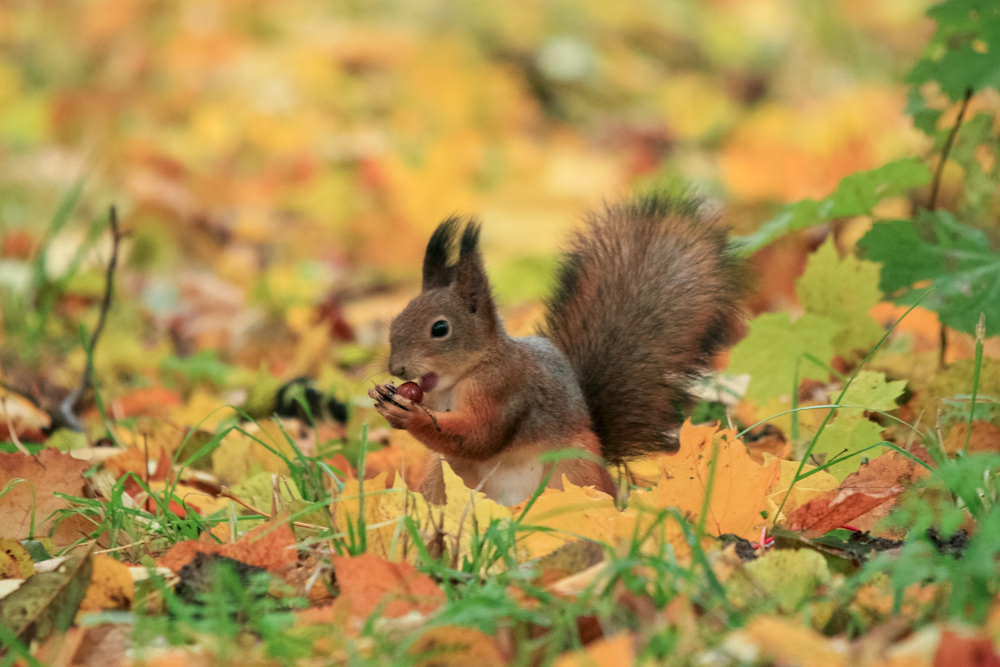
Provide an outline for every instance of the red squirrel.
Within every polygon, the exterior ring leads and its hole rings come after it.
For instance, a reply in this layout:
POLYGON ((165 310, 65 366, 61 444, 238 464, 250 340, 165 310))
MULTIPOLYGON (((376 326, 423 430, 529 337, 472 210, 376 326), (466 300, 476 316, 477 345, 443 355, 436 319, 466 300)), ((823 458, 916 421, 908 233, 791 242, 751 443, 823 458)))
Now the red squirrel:
POLYGON ((678 432, 692 379, 705 371, 720 348, 732 344, 743 326, 744 264, 729 250, 727 231, 695 199, 650 195, 610 206, 590 216, 583 231, 577 233, 562 260, 554 295, 548 300, 545 322, 537 337, 511 338, 501 322, 479 250, 479 224, 452 217, 441 223, 429 240, 424 258, 422 292, 391 322, 389 372, 405 381, 416 381, 425 392, 421 406, 397 394, 392 384, 378 385, 368 392, 392 427, 406 430, 435 452, 421 490, 430 502, 446 501, 440 460, 445 459, 466 484, 502 504, 514 505, 530 497, 550 472, 548 487, 562 488, 562 478, 615 495, 615 484, 601 461, 616 465, 649 452, 678 450, 678 432), (592 455, 545 464, 538 459, 541 453, 575 447, 592 455))

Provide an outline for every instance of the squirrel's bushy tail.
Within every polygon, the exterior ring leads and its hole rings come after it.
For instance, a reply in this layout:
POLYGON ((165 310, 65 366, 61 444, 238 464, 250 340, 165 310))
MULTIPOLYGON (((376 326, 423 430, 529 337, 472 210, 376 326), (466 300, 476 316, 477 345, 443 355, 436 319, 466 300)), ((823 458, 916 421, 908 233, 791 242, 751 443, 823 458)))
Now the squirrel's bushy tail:
POLYGON ((603 457, 614 464, 652 451, 675 451, 682 408, 689 402, 688 388, 692 379, 707 368, 715 353, 735 340, 743 326, 740 302, 746 287, 743 263, 728 250, 728 234, 715 217, 701 213, 698 199, 651 195, 611 206, 589 218, 587 227, 573 239, 559 272, 556 290, 549 303, 544 332, 565 354, 573 366, 592 418, 592 429, 601 441, 603 457))

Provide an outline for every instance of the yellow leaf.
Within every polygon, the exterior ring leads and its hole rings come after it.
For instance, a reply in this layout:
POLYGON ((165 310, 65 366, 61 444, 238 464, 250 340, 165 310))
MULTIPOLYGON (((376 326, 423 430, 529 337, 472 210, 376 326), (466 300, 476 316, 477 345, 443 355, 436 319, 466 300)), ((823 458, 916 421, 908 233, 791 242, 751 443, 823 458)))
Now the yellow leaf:
POLYGON ((511 519, 511 510, 490 500, 483 494, 467 488, 461 479, 446 463, 442 463, 447 499, 445 506, 431 505, 419 493, 408 490, 401 477, 397 475, 392 488, 386 489, 386 472, 362 483, 349 479, 330 509, 337 531, 349 536, 353 530, 355 544, 360 539, 358 531, 363 494, 366 550, 394 562, 415 559, 416 549, 403 521, 408 516, 415 520, 425 544, 437 543, 453 558, 460 559, 470 554, 474 534, 485 530, 493 519, 511 519))
POLYGON ((711 475, 714 460, 714 471, 705 532, 715 536, 730 533, 749 539, 757 538, 766 519, 760 513, 765 510, 768 491, 779 478, 779 463, 776 459, 762 466, 753 461, 742 442, 736 439, 734 431, 719 431, 717 426, 693 426, 688 419, 682 427, 679 453, 664 455, 660 458, 662 477, 656 489, 658 507, 675 506, 695 520, 700 515, 705 494, 711 475))
MULTIPOLYGON (((523 559, 535 558, 552 552, 568 542, 584 539, 591 539, 612 545, 616 531, 616 524, 622 513, 617 509, 611 496, 591 488, 585 488, 574 485, 563 477, 564 490, 546 489, 531 507, 522 522, 522 526, 546 528, 550 530, 525 532, 519 539, 519 550, 523 559)), ((513 509, 519 515, 523 504, 513 509)))
POLYGON ((128 566, 105 554, 99 554, 93 557, 93 570, 89 586, 85 597, 80 606, 80 611, 121 610, 130 610, 134 597, 134 583, 128 566))
MULTIPOLYGON (((825 471, 821 471, 811 475, 795 484, 785 504, 783 512, 789 512, 804 504, 813 498, 825 492, 838 488, 840 482, 832 475, 825 471)), ((798 461, 780 460, 780 477, 767 495, 766 506, 769 525, 773 525, 778 520, 776 513, 791 485, 800 464, 798 461)), ((807 473, 816 468, 806 464, 801 472, 807 473)), ((765 460, 769 462, 774 458, 765 454, 765 460)))
MULTIPOLYGON (((445 546, 450 552, 457 543, 457 554, 461 557, 470 553, 473 535, 476 529, 483 531, 487 528, 493 519, 512 519, 511 510, 491 500, 484 494, 468 488, 461 479, 444 460, 441 461, 447 501, 444 507, 427 504, 427 519, 443 528, 446 537, 445 546)), ((422 519, 419 524, 423 529, 426 524, 422 519)))
POLYGON ((348 480, 331 507, 331 515, 337 532, 346 535, 345 541, 359 544, 361 539, 360 529, 364 528, 366 552, 381 556, 395 563, 412 555, 412 549, 405 548, 411 543, 403 521, 407 509, 419 514, 419 505, 427 505, 419 495, 406 491, 405 486, 387 489, 385 483, 386 473, 364 481, 348 480), (362 521, 362 503, 364 508, 362 521))

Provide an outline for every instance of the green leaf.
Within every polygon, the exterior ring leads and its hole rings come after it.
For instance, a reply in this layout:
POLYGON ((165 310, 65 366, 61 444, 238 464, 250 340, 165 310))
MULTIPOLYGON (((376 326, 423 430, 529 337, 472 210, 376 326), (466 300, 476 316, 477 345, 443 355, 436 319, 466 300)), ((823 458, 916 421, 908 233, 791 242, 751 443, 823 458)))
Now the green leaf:
POLYGON ((928 82, 937 82, 952 101, 960 100, 970 87, 974 92, 988 88, 1000 89, 1000 4, 993 0, 949 0, 931 8, 927 14, 937 22, 937 30, 920 60, 905 80, 916 88, 928 82))
POLYGON ((818 587, 830 583, 831 577, 824 555, 811 549, 779 549, 767 553, 762 557, 748 563, 741 570, 737 570, 726 585, 734 602, 740 606, 747 606, 756 598, 764 597, 767 601, 775 603, 780 610, 787 613, 794 612, 804 602, 817 593, 818 587))
POLYGON ((800 301, 807 312, 828 317, 838 325, 838 331, 833 341, 834 353, 845 357, 855 350, 865 350, 878 341, 884 331, 868 313, 881 299, 881 292, 878 287, 880 267, 877 263, 862 260, 849 256, 841 260, 831 236, 810 258, 804 273, 797 283, 797 291, 800 301))
POLYGON ((798 365, 798 379, 811 378, 826 381, 828 372, 803 357, 808 353, 823 361, 829 361, 833 355, 832 343, 838 328, 832 319, 817 315, 805 314, 793 323, 788 313, 770 313, 761 315, 751 322, 749 335, 733 348, 728 371, 734 374, 750 373, 751 378, 746 397, 758 405, 763 405, 772 398, 790 394, 794 390, 793 383, 798 365))
POLYGON ((841 402, 842 404, 860 406, 870 410, 890 411, 897 408, 897 400, 904 392, 907 384, 906 380, 887 382, 884 373, 872 371, 860 371, 847 389, 841 402))
POLYGON ((749 255, 783 235, 828 220, 841 217, 871 214, 875 205, 884 198, 900 195, 915 187, 929 183, 930 172, 927 166, 915 158, 905 158, 869 171, 855 173, 842 179, 835 192, 821 201, 807 199, 785 206, 776 216, 761 226, 754 234, 736 238, 735 242, 741 253, 749 255))
POLYGON ((61 565, 56 571, 34 574, 18 589, 0 601, 0 623, 13 632, 25 645, 35 638, 44 639, 54 632, 65 632, 73 623, 77 611, 86 594, 92 574, 92 546, 85 554, 71 559, 61 565))
MULTIPOLYGON (((905 391, 906 381, 886 382, 885 374, 872 371, 860 371, 847 389, 841 402, 845 405, 864 406, 860 408, 840 408, 834 419, 821 433, 813 450, 813 455, 824 455, 823 459, 825 463, 834 458, 841 458, 863 450, 882 441, 883 427, 865 417, 865 409, 888 411, 897 408, 897 400, 905 391)), ((866 457, 871 459, 885 452, 884 447, 870 449, 864 456, 854 456, 829 467, 827 471, 840 481, 859 469, 866 457)))
MULTIPOLYGON (((839 459, 881 442, 882 427, 866 418, 861 410, 845 410, 841 409, 834 420, 821 433, 812 452, 813 456, 823 455, 822 460, 827 462, 834 458, 839 459)), ((864 461, 863 456, 852 456, 825 469, 839 481, 843 482, 849 475, 858 470, 864 461)), ((877 447, 868 451, 865 456, 870 459, 879 456, 887 449, 883 447, 877 447)))
POLYGON ((973 333, 981 311, 986 317, 987 337, 1000 333, 1000 255, 990 250, 986 236, 980 231, 962 224, 946 211, 921 211, 916 221, 897 220, 878 223, 858 242, 868 258, 883 263, 880 286, 900 304, 912 304, 933 288, 921 304, 937 312, 942 322, 948 326, 967 333, 973 333), (931 281, 929 286, 914 287, 925 281, 931 281))

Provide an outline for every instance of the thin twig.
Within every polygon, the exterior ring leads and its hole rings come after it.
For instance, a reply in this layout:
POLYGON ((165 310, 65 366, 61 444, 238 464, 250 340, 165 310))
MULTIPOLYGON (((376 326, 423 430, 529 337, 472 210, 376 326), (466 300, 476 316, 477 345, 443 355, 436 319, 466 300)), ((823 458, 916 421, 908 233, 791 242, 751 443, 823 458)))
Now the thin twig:
MULTIPOLYGON (((943 171, 961 126, 974 90, 969 86, 965 92, 956 121, 949 134, 942 149, 941 157, 934 174, 932 182, 932 187, 928 204, 929 210, 934 211, 937 207, 940 185, 943 175, 943 171)), ((948 337, 946 325, 940 323, 940 336, 939 367, 943 368, 945 364, 946 353, 948 337)))
POLYGON ((928 207, 931 211, 936 210, 939 190, 944 168, 962 123, 974 90, 970 87, 966 89, 963 99, 955 124, 949 133, 942 150, 941 157, 934 174, 928 207))
POLYGON ((77 388, 64 399, 60 406, 61 417, 73 428, 79 431, 83 430, 82 424, 76 413, 77 406, 84 393, 90 388, 94 386, 94 374, 93 359, 96 346, 103 331, 112 302, 114 287, 114 279, 122 236, 118 223, 116 208, 112 206, 109 213, 109 224, 112 235, 112 251, 106 271, 105 286, 98 322, 90 339, 87 351, 87 365, 77 388))

